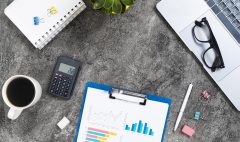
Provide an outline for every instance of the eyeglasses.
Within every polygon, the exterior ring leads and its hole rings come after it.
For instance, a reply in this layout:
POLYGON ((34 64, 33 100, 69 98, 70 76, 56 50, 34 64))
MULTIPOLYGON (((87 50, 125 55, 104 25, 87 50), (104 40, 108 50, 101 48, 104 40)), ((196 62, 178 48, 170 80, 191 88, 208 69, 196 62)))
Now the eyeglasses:
POLYGON ((216 71, 216 69, 220 69, 225 68, 224 62, 222 57, 221 52, 218 45, 213 33, 209 24, 205 16, 201 21, 195 21, 195 24, 192 30, 193 35, 196 40, 201 43, 209 43, 210 47, 209 47, 203 52, 202 59, 204 63, 207 67, 211 69, 212 73, 216 71))

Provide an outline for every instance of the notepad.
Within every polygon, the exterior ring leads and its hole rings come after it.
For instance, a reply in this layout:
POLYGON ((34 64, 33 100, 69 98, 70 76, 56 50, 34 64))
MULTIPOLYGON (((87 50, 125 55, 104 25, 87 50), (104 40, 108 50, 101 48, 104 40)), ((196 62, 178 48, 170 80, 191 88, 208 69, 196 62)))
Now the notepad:
POLYGON ((30 41, 36 48, 41 49, 59 33, 66 25, 70 22, 80 13, 86 8, 85 3, 80 0, 14 0, 4 11, 7 16, 19 29, 30 41))
POLYGON ((108 86, 99 84, 91 83, 87 83, 80 114, 79 119, 75 140, 75 142, 159 142, 163 141, 171 100, 163 97, 151 95, 146 95, 124 90, 115 88, 108 86))

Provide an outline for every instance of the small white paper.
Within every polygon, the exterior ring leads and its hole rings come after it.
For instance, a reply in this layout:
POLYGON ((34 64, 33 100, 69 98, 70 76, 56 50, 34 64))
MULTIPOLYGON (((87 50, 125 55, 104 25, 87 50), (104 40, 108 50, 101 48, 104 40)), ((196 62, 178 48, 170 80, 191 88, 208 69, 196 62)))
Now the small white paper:
POLYGON ((61 129, 64 129, 70 122, 66 117, 62 117, 64 118, 59 122, 58 122, 57 126, 61 129))

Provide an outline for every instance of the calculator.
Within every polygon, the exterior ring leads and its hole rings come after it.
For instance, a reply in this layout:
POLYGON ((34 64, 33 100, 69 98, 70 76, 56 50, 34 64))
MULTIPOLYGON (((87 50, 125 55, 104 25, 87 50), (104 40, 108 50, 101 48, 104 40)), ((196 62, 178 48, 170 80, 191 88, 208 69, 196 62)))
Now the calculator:
POLYGON ((64 98, 69 99, 71 98, 72 94, 75 84, 76 78, 77 80, 78 73, 80 69, 80 62, 64 56, 59 56, 61 57, 58 57, 51 79, 49 86, 48 92, 53 95, 56 96, 64 98))

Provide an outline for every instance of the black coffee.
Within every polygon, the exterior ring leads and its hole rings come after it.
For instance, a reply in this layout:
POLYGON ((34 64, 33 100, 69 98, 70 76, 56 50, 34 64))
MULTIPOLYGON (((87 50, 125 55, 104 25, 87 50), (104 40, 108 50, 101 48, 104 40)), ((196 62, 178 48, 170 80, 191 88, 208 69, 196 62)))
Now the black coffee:
POLYGON ((17 78, 13 80, 12 80, 10 84, 8 85, 7 90, 7 96, 9 101, 14 105, 19 107, 23 107, 29 105, 33 100, 35 96, 35 89, 33 83, 29 80, 25 78, 17 78))

